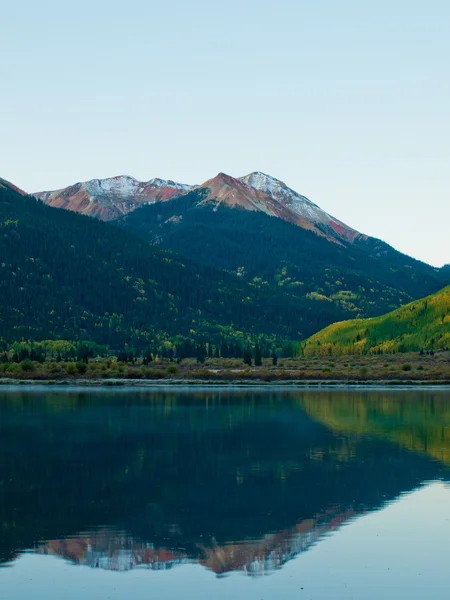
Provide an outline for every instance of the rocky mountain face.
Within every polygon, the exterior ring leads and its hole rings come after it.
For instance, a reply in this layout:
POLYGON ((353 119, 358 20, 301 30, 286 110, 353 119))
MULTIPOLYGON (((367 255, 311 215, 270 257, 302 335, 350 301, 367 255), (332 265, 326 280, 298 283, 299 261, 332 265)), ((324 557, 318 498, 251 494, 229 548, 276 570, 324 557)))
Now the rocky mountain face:
POLYGON ((191 186, 155 178, 145 182, 141 182, 129 176, 119 176, 107 179, 95 179, 87 182, 77 183, 61 190, 33 193, 34 197, 55 208, 61 208, 94 217, 104 221, 110 221, 148 203, 167 200, 189 190, 191 186))
POLYGON ((260 212, 272 217, 276 217, 327 238, 330 241, 340 242, 341 235, 336 235, 333 229, 323 226, 326 222, 325 213, 317 206, 315 212, 310 209, 315 206, 310 201, 289 189, 286 185, 275 179, 265 175, 256 173, 240 178, 235 178, 220 172, 216 177, 197 187, 198 191, 204 191, 204 199, 199 202, 199 206, 211 205, 224 206, 260 212))
POLYGON ((252 188, 264 192, 287 211, 292 212, 305 222, 314 225, 314 229, 325 233, 328 237, 334 239, 339 238, 351 243, 358 237, 367 237, 331 216, 307 198, 288 187, 286 184, 275 178, 260 172, 255 172, 240 178, 240 180, 252 188))
POLYGON ((36 198, 51 206, 70 210, 108 221, 126 214, 144 205, 169 200, 183 195, 195 189, 205 192, 201 205, 214 204, 260 212, 296 225, 334 242, 352 242, 357 238, 366 237, 327 213, 308 199, 290 188, 280 180, 260 172, 255 172, 239 178, 222 173, 198 186, 193 186, 155 178, 147 182, 140 182, 131 177, 121 176, 108 179, 97 179, 73 185, 61 190, 33 193, 36 198))

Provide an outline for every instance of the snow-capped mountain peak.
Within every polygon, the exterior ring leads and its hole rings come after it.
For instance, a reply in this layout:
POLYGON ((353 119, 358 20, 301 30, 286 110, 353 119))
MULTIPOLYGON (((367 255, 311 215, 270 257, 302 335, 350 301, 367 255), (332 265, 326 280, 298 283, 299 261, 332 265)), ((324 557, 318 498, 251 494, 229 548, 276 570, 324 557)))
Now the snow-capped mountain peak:
POLYGON ((264 192, 283 206, 298 215, 306 221, 310 222, 324 230, 329 230, 340 238, 352 242, 361 234, 330 215, 315 204, 306 197, 289 188, 285 183, 271 176, 261 172, 254 172, 239 178, 248 185, 256 189, 264 192))
POLYGON ((166 201, 195 189, 207 189, 206 194, 202 202, 216 206, 222 205, 254 211, 260 211, 279 218, 324 236, 337 243, 352 242, 361 234, 330 215, 308 199, 287 186, 284 182, 262 172, 258 171, 239 178, 222 173, 199 186, 193 186, 159 178, 155 178, 142 182, 128 175, 124 175, 103 179, 95 179, 85 182, 81 182, 60 190, 35 193, 35 197, 54 207, 63 208, 105 220, 112 220, 130 212, 146 204, 161 201, 166 201))
POLYGON ((159 178, 153 178, 147 182, 147 185, 151 185, 157 187, 168 187, 182 191, 187 191, 191 190, 194 186, 173 181, 174 180, 166 180, 159 178))
POLYGON ((320 208, 304 196, 299 194, 290 188, 283 182, 274 177, 258 171, 239 178, 239 179, 254 188, 265 192, 280 201, 283 199, 289 200, 298 199, 307 204, 315 207, 319 209, 320 208))
POLYGON ((79 185, 82 187, 84 186, 88 194, 92 196, 99 196, 111 194, 114 194, 125 198, 134 193, 139 187, 140 183, 134 177, 124 175, 103 179, 94 179, 79 185))
POLYGON ((164 201, 188 191, 194 187, 169 180, 154 178, 146 182, 142 182, 128 175, 121 175, 111 178, 90 180, 86 182, 80 182, 66 188, 54 191, 39 192, 32 195, 51 206, 70 210, 98 218, 102 220, 112 220, 135 209, 140 206, 158 201, 164 201))

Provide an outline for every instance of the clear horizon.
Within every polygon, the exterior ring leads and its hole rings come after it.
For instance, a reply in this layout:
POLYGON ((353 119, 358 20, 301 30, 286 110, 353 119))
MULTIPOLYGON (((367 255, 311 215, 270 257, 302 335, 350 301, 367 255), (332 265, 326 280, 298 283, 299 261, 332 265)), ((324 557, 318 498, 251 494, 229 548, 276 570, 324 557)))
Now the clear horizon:
POLYGON ((237 177, 258 170, 274 176, 355 229, 388 242, 397 249, 438 267, 450 262, 448 235, 450 168, 450 82, 448 74, 450 4, 434 0, 428 3, 382 0, 375 6, 362 6, 357 0, 304 2, 230 1, 225 9, 200 0, 188 4, 173 0, 163 6, 131 0, 127 3, 82 0, 68 6, 52 0, 35 3, 21 0, 2 9, 3 27, 0 45, 2 140, 0 146, 1 176, 29 192, 62 188, 79 181, 127 174, 143 181, 157 177, 198 184, 223 171, 237 177))

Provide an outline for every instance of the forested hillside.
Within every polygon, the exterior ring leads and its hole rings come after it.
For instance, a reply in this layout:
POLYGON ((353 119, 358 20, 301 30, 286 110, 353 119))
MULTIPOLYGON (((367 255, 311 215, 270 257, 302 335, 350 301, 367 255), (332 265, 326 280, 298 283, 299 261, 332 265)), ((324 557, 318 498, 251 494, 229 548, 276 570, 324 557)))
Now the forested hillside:
POLYGON ((305 343, 303 351, 305 355, 331 355, 422 351, 433 352, 437 350, 448 350, 450 346, 450 285, 439 292, 420 300, 411 303, 386 315, 371 319, 353 320, 335 323, 313 336, 305 343))
POLYGON ((55 339, 90 340, 116 348, 125 346, 142 347, 188 338, 195 343, 208 341, 218 344, 225 340, 267 339, 269 344, 281 344, 286 339, 298 340, 333 319, 334 313, 329 310, 319 314, 313 310, 313 302, 279 288, 276 294, 263 286, 252 285, 238 277, 204 265, 195 265, 190 261, 153 247, 146 241, 114 226, 70 212, 49 207, 29 197, 23 196, 9 185, 1 185, 0 190, 0 339, 6 341, 55 339))
POLYGON ((196 190, 182 197, 143 207, 121 219, 119 223, 127 230, 138 233, 153 244, 176 252, 183 256, 206 265, 213 265, 237 274, 244 280, 261 289, 273 289, 275 293, 287 292, 309 301, 317 318, 304 331, 313 329, 318 322, 325 323, 326 319, 339 320, 338 313, 349 318, 380 315, 416 298, 438 290, 450 281, 450 274, 403 255, 385 243, 372 238, 362 239, 355 244, 345 243, 337 244, 295 225, 260 212, 228 207, 211 201, 204 204, 205 190, 196 190))

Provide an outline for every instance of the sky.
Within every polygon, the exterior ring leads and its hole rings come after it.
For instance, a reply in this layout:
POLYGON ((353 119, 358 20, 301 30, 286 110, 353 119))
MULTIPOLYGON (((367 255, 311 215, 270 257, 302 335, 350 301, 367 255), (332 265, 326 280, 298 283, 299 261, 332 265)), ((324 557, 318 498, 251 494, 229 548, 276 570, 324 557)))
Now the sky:
POLYGON ((148 0, 106 1, 16 0, 2 5, 0 45, 0 176, 29 192, 62 188, 79 181, 125 174, 144 180, 158 177, 199 184, 222 171, 237 177, 258 170, 277 177, 339 219, 362 232, 383 239, 405 253, 437 266, 450 262, 450 68, 450 3, 446 0, 380 0, 366 3, 359 0, 230 0, 226 3, 202 0, 148 0))

